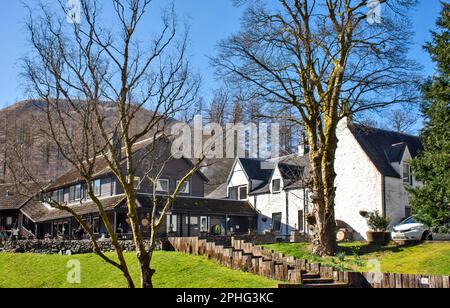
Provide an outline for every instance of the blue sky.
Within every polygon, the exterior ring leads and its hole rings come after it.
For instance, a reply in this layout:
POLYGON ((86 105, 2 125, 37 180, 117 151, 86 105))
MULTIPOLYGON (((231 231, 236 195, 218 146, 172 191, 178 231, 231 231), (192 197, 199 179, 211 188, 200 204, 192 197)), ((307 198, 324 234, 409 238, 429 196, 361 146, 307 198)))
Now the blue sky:
MULTIPOLYGON (((229 34, 238 30, 240 26, 239 22, 241 10, 233 6, 231 0, 174 0, 178 16, 188 20, 191 27, 190 37, 191 39, 190 52, 195 70, 202 74, 203 84, 203 95, 208 96, 213 88, 217 87, 218 83, 215 79, 207 57, 215 54, 215 45, 221 39, 226 38, 229 34)), ((27 54, 26 33, 24 29, 24 22, 27 12, 22 3, 33 4, 34 0, 21 1, 17 0, 1 0, 0 11, 0 109, 26 97, 25 96, 18 77, 20 70, 19 58, 27 54)), ((415 44, 411 51, 413 57, 424 65, 424 75, 433 75, 434 67, 428 56, 421 47, 430 37, 429 31, 433 28, 440 9, 439 0, 421 0, 420 4, 412 14, 416 33, 415 38, 415 44)), ((156 0, 157 2, 167 4, 167 0, 156 0)), ((149 18, 149 29, 154 18, 149 18)))

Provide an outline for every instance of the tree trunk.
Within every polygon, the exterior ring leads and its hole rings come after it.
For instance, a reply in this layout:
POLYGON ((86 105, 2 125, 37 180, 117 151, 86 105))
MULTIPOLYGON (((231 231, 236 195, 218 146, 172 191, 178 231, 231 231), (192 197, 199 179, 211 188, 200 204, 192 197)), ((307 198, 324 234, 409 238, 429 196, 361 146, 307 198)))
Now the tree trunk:
POLYGON ((146 255, 138 255, 138 257, 140 265, 141 287, 144 289, 150 289, 154 288, 152 280, 155 270, 151 269, 150 266, 151 258, 149 254, 144 254, 146 255))
POLYGON ((326 149, 319 148, 317 145, 317 138, 314 133, 310 133, 310 147, 314 150, 310 152, 311 168, 311 175, 312 199, 313 207, 312 211, 308 217, 308 223, 311 227, 311 233, 313 249, 313 253, 320 256, 334 256, 337 250, 336 233, 336 227, 334 207, 335 192, 334 183, 336 176, 334 168, 335 153, 337 146, 337 139, 335 134, 328 135, 328 145, 326 149))

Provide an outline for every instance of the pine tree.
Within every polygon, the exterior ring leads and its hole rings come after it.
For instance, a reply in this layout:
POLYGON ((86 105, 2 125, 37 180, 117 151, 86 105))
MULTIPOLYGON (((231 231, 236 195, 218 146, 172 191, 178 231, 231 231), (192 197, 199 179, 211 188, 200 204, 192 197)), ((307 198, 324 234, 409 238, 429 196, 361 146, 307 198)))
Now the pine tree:
POLYGON ((443 9, 437 23, 438 31, 432 32, 433 40, 425 46, 437 66, 438 73, 423 86, 424 100, 422 111, 427 121, 421 135, 424 147, 424 151, 419 158, 414 160, 412 165, 417 179, 422 182, 423 186, 411 191, 411 203, 416 219, 437 231, 446 232, 450 231, 450 103, 450 54, 449 50, 450 42, 450 3, 442 3, 443 9))

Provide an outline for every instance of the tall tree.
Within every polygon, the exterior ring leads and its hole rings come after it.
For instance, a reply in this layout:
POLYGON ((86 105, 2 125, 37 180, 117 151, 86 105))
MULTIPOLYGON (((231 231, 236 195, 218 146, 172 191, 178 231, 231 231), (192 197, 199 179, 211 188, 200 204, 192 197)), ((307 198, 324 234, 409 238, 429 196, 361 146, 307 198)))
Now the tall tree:
POLYGON ((336 128, 339 121, 352 113, 394 104, 414 101, 417 96, 416 74, 417 66, 406 57, 411 37, 408 15, 416 0, 384 0, 378 1, 356 0, 302 0, 254 1, 236 0, 238 4, 247 5, 240 32, 219 43, 219 53, 213 61, 219 75, 228 78, 230 82, 240 83, 252 96, 263 99, 272 106, 285 105, 294 108, 299 116, 292 121, 306 129, 309 143, 311 167, 311 184, 313 208, 308 218, 312 231, 313 251, 319 255, 334 255, 337 248, 335 232, 336 227, 334 209, 335 190, 334 183, 336 175, 334 167, 335 153, 337 146, 336 128))
MULTIPOLYGON (((52 199, 47 201, 52 207, 70 213, 83 228, 91 240, 96 254, 122 272, 130 288, 135 286, 116 233, 106 213, 103 201, 96 196, 94 185, 97 162, 101 159, 111 169, 126 198, 126 206, 140 271, 140 284, 144 289, 153 287, 152 278, 155 272, 150 265, 156 245, 156 232, 162 225, 173 202, 185 183, 200 168, 201 158, 188 172, 179 175, 180 179, 175 189, 161 202, 156 196, 158 178, 166 164, 173 158, 167 149, 166 134, 168 126, 178 114, 182 113, 196 102, 200 79, 190 73, 189 62, 186 57, 187 33, 179 29, 173 7, 165 11, 161 21, 161 30, 153 37, 142 40, 137 34, 150 8, 152 0, 112 0, 107 3, 101 3, 97 0, 80 0, 80 16, 74 16, 71 8, 66 8, 66 1, 59 0, 57 8, 40 5, 41 10, 30 10, 30 17, 27 24, 32 52, 24 61, 24 76, 33 99, 37 100, 45 117, 40 130, 52 140, 58 151, 77 171, 84 180, 89 198, 94 202, 118 256, 113 259, 101 251, 91 228, 71 207, 52 199), (149 222, 141 226, 138 210, 137 188, 142 185, 149 185, 153 194, 149 222), (135 146, 144 138, 153 137, 155 141, 145 148, 144 154, 136 157, 135 146), (113 13, 109 18, 113 20, 110 27, 105 26, 100 6, 109 5, 113 13), (150 115, 146 114, 145 124, 139 127, 136 122, 143 110, 151 110, 150 115), (150 234, 150 240, 146 242, 143 235, 144 229, 150 234), (112 111, 113 117, 104 116, 112 111), (144 176, 137 175, 138 169, 144 176), (136 180, 142 181, 136 186, 136 180)), ((12 170, 22 177, 33 177, 33 173, 22 164, 21 172, 16 168, 12 170)), ((24 144, 18 144, 17 166, 24 144)), ((19 184, 23 179, 16 177, 19 184)))
POLYGON ((411 133, 411 130, 417 122, 418 118, 416 114, 409 110, 403 109, 394 109, 396 110, 389 111, 385 125, 386 128, 401 133, 411 133))
POLYGON ((425 47, 437 65, 438 73, 423 86, 424 100, 422 108, 426 123, 421 135, 424 147, 424 151, 419 158, 413 160, 412 166, 416 177, 424 185, 411 191, 411 202, 414 216, 423 223, 437 230, 444 231, 450 231, 450 102, 450 54, 449 50, 450 42, 450 3, 442 3, 442 11, 437 23, 439 30, 432 33, 434 39, 425 47))

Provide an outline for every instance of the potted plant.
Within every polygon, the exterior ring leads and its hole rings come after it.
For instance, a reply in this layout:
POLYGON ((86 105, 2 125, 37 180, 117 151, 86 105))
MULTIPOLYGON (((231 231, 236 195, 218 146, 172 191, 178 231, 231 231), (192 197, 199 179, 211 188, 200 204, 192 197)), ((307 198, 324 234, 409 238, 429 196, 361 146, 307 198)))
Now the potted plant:
POLYGON ((381 215, 377 210, 368 214, 368 225, 371 231, 367 232, 368 242, 372 244, 379 244, 383 245, 387 243, 388 239, 388 235, 387 230, 390 223, 390 219, 381 215))

